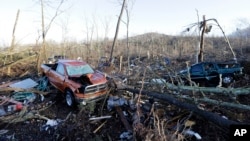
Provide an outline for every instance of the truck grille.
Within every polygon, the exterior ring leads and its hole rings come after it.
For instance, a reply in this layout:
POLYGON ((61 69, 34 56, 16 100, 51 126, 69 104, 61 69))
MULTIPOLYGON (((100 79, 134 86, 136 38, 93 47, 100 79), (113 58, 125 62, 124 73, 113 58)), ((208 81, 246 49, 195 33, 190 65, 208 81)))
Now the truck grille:
POLYGON ((84 93, 86 94, 90 94, 104 90, 108 89, 107 88, 107 84, 105 83, 102 84, 92 85, 87 86, 85 89, 84 93))

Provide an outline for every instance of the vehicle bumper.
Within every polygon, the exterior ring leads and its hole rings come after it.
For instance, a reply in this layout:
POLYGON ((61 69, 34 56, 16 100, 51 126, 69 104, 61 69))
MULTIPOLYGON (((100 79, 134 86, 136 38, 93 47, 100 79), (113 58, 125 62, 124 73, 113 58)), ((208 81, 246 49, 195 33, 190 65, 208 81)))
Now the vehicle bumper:
POLYGON ((103 99, 107 96, 107 93, 104 94, 96 97, 84 98, 77 98, 76 96, 76 102, 83 105, 87 105, 88 103, 95 102, 99 101, 103 99))

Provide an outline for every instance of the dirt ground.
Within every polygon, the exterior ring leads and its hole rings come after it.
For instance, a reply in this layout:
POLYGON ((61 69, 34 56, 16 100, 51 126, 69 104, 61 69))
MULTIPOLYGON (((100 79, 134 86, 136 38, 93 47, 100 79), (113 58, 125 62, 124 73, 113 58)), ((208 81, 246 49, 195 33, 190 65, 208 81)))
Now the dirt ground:
MULTIPOLYGON (((155 107, 152 108, 152 98, 148 97, 142 97, 139 111, 134 109, 128 104, 123 104, 120 108, 127 122, 132 128, 133 132, 129 132, 124 122, 117 109, 113 107, 111 109, 107 104, 107 99, 98 102, 87 106, 80 106, 71 108, 66 106, 65 99, 62 93, 52 88, 47 95, 43 96, 37 94, 35 101, 29 104, 19 112, 15 112, 9 115, 1 116, 0 119, 0 141, 16 140, 17 141, 27 140, 32 141, 66 141, 70 140, 75 141, 106 141, 129 140, 177 140, 199 140, 195 137, 186 135, 184 131, 191 130, 197 133, 202 137, 201 141, 225 141, 229 139, 229 130, 213 123, 194 113, 159 100, 153 99, 155 107), (135 117, 135 113, 139 112, 140 117, 135 117), (139 119, 139 123, 135 124, 135 119, 139 119)), ((199 103, 203 106, 204 110, 210 111, 224 117, 237 122, 250 123, 250 111, 222 107, 203 103, 199 103)), ((36 74, 34 66, 28 67, 23 67, 23 64, 19 64, 12 71, 13 76, 2 76, 1 82, 5 82, 17 80, 21 80, 25 78, 32 78, 37 81, 39 77, 36 74)), ((237 98, 238 103, 249 104, 250 98, 249 96, 241 96, 237 98)), ((128 94, 124 91, 112 91, 110 94, 121 96, 122 95, 127 98, 131 98, 131 94, 128 94)), ((245 80, 238 83, 242 86, 248 87, 248 81, 245 80)), ((1 95, 6 95, 11 94, 11 91, 0 91, 1 95)), ((228 99, 219 95, 212 95, 216 99, 228 99)))

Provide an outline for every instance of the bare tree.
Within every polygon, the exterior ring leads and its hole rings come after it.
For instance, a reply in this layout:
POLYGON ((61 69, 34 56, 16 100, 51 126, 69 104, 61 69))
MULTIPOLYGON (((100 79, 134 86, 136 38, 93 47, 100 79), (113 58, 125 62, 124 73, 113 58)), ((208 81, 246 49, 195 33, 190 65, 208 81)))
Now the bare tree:
POLYGON ((120 22, 122 17, 123 12, 126 4, 126 0, 123 0, 123 2, 120 14, 118 18, 116 29, 116 30, 113 42, 111 49, 110 57, 109 62, 111 62, 113 57, 113 52, 116 42, 119 31, 120 22))
POLYGON ((133 0, 129 1, 126 3, 125 12, 126 10, 126 20, 127 18, 126 23, 126 28, 127 30, 126 35, 126 39, 127 41, 126 40, 127 52, 127 58, 128 66, 128 70, 130 70, 130 51, 129 47, 130 49, 129 44, 129 30, 130 18, 132 9, 135 1, 133 0), (129 2, 131 2, 131 6, 129 10, 129 2))
POLYGON ((68 32, 69 17, 71 16, 69 16, 64 20, 62 22, 62 35, 63 49, 63 55, 65 58, 66 54, 66 48, 68 44, 67 36, 68 32))
POLYGON ((104 45, 103 51, 106 57, 106 53, 108 48, 108 35, 110 28, 110 20, 106 18, 105 18, 103 22, 102 23, 104 30, 104 34, 103 47, 104 45))
POLYGON ((91 20, 87 20, 89 19, 85 16, 85 22, 86 32, 85 30, 86 34, 86 41, 87 55, 86 61, 88 62, 89 60, 89 56, 91 53, 92 44, 94 31, 94 24, 91 24, 90 26, 89 21, 91 20))
POLYGON ((41 7, 41 11, 42 25, 42 46, 39 52, 39 55, 37 61, 37 70, 39 74, 40 72, 40 66, 42 63, 42 61, 45 61, 46 62, 47 55, 46 54, 46 36, 52 24, 56 18, 58 16, 62 13, 64 12, 62 11, 60 11, 60 9, 65 0, 61 0, 57 8, 56 9, 55 15, 52 17, 48 25, 45 28, 44 15, 44 1, 42 0, 40 0, 41 7))
MULTIPOLYGON (((12 36, 11 47, 10 45, 9 53, 10 53, 14 50, 15 44, 15 36, 16 26, 18 21, 20 10, 18 9, 16 16, 16 18, 13 29, 12 36)), ((12 58, 13 60, 12 55, 12 54, 10 54, 10 60, 13 61, 12 58)))
MULTIPOLYGON (((6 60, 7 62, 8 55, 10 55, 10 61, 12 62, 13 61, 12 54, 13 51, 15 46, 15 34, 16 26, 18 21, 20 10, 18 9, 17 13, 16 18, 13 29, 12 36, 11 46, 10 46, 8 54, 6 54, 4 64, 5 65, 6 60)), ((9 65, 8 70, 8 74, 9 76, 10 72, 11 69, 9 65)))
POLYGON ((226 42, 228 45, 233 56, 233 58, 236 62, 237 60, 235 54, 227 37, 225 34, 224 30, 222 28, 217 20, 213 18, 214 19, 207 19, 206 21, 205 16, 203 16, 203 20, 202 22, 198 22, 198 24, 196 23, 189 25, 191 26, 187 28, 186 31, 190 31, 190 28, 194 27, 198 25, 198 26, 200 30, 202 29, 201 37, 200 46, 200 50, 198 58, 199 62, 203 61, 204 43, 204 35, 205 33, 209 33, 211 31, 212 27, 211 23, 209 26, 208 22, 213 21, 211 22, 215 22, 215 25, 218 26, 222 33, 226 42))

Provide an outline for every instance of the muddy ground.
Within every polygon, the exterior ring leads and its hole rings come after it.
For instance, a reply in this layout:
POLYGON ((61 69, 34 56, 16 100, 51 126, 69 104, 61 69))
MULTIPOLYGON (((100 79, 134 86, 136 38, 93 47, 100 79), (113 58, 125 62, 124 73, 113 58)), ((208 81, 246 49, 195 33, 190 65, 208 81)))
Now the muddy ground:
MULTIPOLYGON (((163 101, 149 97, 143 96, 139 105, 139 110, 128 104, 123 104, 120 107, 125 119, 130 126, 133 132, 128 132, 128 129, 118 111, 115 107, 111 107, 107 105, 108 98, 94 104, 90 104, 87 106, 78 106, 71 108, 66 106, 65 99, 62 93, 52 88, 51 87, 48 94, 43 96, 36 94, 36 99, 20 111, 11 113, 11 114, 0 117, 0 141, 15 140, 20 141, 24 140, 41 141, 41 140, 48 141, 67 141, 65 140, 79 141, 83 140, 90 141, 106 141, 129 140, 177 140, 199 140, 194 136, 185 135, 185 131, 189 129, 199 134, 203 141, 225 141, 229 139, 229 129, 215 124, 192 112, 175 106, 163 101), (91 119, 96 118, 98 119, 91 120, 91 119), (138 114, 140 116, 134 116, 138 114)), ((205 103, 199 103, 202 109, 215 113, 228 119, 242 123, 250 123, 250 111, 222 107, 205 103)), ((5 82, 30 78, 37 80, 40 78, 36 74, 34 67, 31 69, 20 64, 12 71, 13 76, 2 76, 2 82, 5 82)), ((116 91, 112 90, 109 94, 125 98, 129 100, 136 95, 122 91, 116 91)), ((249 96, 241 96, 236 99, 239 103, 245 104, 249 104, 250 98, 249 96)), ((228 100, 228 98, 220 95, 212 95, 214 99, 228 100)), ((249 80, 244 80, 238 83, 242 86, 248 87, 249 80)), ((10 95, 13 91, 1 91, 1 95, 10 95)))

